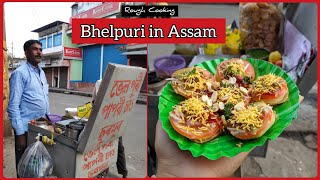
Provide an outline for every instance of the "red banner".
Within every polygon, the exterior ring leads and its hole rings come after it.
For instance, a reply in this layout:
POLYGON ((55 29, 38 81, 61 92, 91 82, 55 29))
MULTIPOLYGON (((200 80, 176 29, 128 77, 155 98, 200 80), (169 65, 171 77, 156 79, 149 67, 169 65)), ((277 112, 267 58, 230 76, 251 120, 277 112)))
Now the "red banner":
POLYGON ((77 48, 64 47, 64 58, 82 59, 82 53, 81 49, 77 48))
POLYGON ((199 18, 195 19, 191 18, 161 18, 157 19, 151 18, 140 18, 138 19, 73 19, 72 42, 78 44, 96 43, 98 44, 145 43, 225 43, 226 31, 226 20, 221 18, 199 18))
POLYGON ((72 19, 75 18, 100 18, 108 16, 114 14, 118 12, 120 12, 120 2, 106 2, 98 6, 83 12, 71 17, 70 20, 70 26, 72 23, 72 19))

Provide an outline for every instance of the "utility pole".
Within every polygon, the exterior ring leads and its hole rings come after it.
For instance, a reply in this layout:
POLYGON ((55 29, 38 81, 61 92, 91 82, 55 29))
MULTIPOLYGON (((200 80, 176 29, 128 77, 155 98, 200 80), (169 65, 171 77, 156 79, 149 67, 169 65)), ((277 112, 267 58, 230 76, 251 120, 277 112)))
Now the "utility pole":
POLYGON ((13 40, 11 43, 6 43, 8 44, 7 47, 8 52, 7 50, 8 54, 7 52, 8 60, 9 70, 11 66, 11 70, 14 70, 12 69, 13 67, 13 61, 14 57, 13 50, 14 49, 13 46, 13 40), (8 50, 11 48, 11 51, 8 50))

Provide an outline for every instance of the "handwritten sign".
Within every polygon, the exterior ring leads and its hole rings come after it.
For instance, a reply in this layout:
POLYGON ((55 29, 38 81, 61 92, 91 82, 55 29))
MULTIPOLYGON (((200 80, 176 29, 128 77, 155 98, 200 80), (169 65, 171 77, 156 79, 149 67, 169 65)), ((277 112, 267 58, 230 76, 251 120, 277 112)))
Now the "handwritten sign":
POLYGON ((103 140, 106 136, 107 137, 110 139, 110 138, 114 138, 116 135, 116 134, 120 129, 123 122, 124 121, 120 121, 113 124, 109 125, 108 125, 102 128, 102 129, 99 135, 98 140, 98 145, 96 146, 101 146, 99 145, 103 144, 103 140))
POLYGON ((77 153, 76 162, 76 178, 93 178, 112 165, 116 163, 117 159, 118 145, 118 139, 114 140, 107 143, 101 144, 100 148, 95 149, 84 154, 77 153))
POLYGON ((135 104, 147 70, 145 68, 114 64, 109 64, 107 68, 99 89, 96 100, 89 118, 88 123, 84 131, 79 138, 78 152, 85 153, 91 151, 94 149, 98 149, 101 145, 114 140, 118 138, 124 134, 127 125, 127 121, 130 120, 131 113, 135 104))

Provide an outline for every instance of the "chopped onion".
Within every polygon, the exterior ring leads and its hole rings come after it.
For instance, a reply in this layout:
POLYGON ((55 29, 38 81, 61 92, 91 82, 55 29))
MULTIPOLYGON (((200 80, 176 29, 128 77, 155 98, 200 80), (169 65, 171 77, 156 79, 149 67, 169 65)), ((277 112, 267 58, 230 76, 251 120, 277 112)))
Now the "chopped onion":
POLYGON ((244 66, 244 71, 246 71, 249 66, 249 64, 246 64, 245 68, 244 66))
POLYGON ((228 128, 230 127, 226 128, 234 135, 240 134, 246 132, 242 130, 238 130, 235 128, 228 128))
POLYGON ((165 80, 170 81, 177 80, 179 79, 173 78, 166 78, 165 80))
POLYGON ((178 121, 183 120, 177 116, 173 113, 171 111, 170 116, 171 117, 175 120, 178 121))

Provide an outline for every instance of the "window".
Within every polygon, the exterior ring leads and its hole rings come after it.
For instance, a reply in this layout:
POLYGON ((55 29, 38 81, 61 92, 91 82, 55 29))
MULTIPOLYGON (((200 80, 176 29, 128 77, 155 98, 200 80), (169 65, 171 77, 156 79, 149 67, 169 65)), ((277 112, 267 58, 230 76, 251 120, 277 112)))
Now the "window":
POLYGON ((38 40, 42 43, 42 48, 45 49, 46 49, 46 38, 43 38, 41 39, 38 40))
POLYGON ((59 46, 63 45, 62 44, 62 33, 57 33, 59 34, 55 34, 53 37, 53 45, 54 47, 59 46))
POLYGON ((47 48, 51 48, 52 46, 52 39, 53 39, 51 34, 48 38, 47 44, 47 48))

